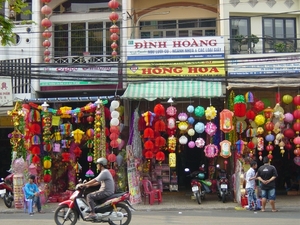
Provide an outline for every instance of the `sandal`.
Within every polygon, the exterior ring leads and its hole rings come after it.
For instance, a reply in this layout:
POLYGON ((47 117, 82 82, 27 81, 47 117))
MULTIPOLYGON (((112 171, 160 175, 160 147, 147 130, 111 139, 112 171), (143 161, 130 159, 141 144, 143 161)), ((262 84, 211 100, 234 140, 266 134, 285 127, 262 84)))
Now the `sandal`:
POLYGON ((96 217, 96 215, 94 215, 90 214, 85 217, 83 218, 86 220, 94 220, 96 217))

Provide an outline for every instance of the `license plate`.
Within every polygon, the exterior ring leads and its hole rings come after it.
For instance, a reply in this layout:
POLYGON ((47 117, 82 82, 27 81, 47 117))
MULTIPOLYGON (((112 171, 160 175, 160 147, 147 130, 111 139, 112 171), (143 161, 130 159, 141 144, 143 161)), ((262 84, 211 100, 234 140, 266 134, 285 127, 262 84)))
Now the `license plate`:
POLYGON ((194 192, 199 190, 198 186, 193 186, 192 189, 193 193, 194 192))
POLYGON ((221 184, 221 189, 227 189, 227 184, 221 184))
POLYGON ((6 192, 6 189, 2 189, 1 191, 0 189, 0 196, 3 197, 6 192))

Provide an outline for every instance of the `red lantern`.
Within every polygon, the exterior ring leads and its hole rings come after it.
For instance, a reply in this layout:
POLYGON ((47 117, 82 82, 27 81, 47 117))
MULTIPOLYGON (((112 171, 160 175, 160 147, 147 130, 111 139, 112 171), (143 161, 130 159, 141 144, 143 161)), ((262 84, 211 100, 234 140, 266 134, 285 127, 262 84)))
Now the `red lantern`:
POLYGON ((44 56, 49 56, 50 54, 50 52, 47 48, 44 52, 44 56))
POLYGON ((119 144, 117 140, 111 140, 110 145, 112 148, 117 148, 119 144))
POLYGON ((111 45, 111 48, 114 50, 118 48, 118 44, 115 42, 114 41, 111 45))
POLYGON ((119 136, 117 133, 111 133, 109 136, 110 140, 117 140, 119 136))
POLYGON ((78 146, 73 150, 75 151, 73 151, 76 157, 79 158, 81 155, 82 151, 78 146))
POLYGON ((145 158, 148 159, 152 159, 153 158, 153 154, 152 151, 146 151, 145 154, 145 158))
POLYGON ((299 156, 300 154, 300 149, 298 148, 294 150, 294 154, 297 156, 299 156))
POLYGON ((298 106, 299 104, 300 106, 300 95, 298 95, 294 97, 293 100, 294 105, 298 106))
POLYGON ((246 117, 248 120, 252 120, 252 122, 255 118, 256 114, 253 110, 248 110, 246 113, 246 117))
POLYGON ((40 153, 40 147, 39 147, 35 145, 33 145, 31 151, 32 154, 35 155, 39 155, 40 153))
POLYGON ((110 28, 110 32, 113 33, 119 33, 119 27, 118 26, 114 24, 114 26, 113 24, 110 28))
POLYGON ((117 20, 118 22, 119 17, 118 13, 114 12, 112 12, 109 17, 109 18, 114 24, 117 20))
POLYGON ((299 134, 300 130, 300 122, 297 122, 293 124, 293 127, 294 131, 298 132, 299 134))
POLYGON ((113 56, 111 57, 116 57, 118 55, 117 51, 113 50, 115 51, 112 51, 111 55, 113 56))
POLYGON ((300 137, 299 136, 295 138, 294 139, 293 141, 295 145, 300 145, 300 137))
POLYGON ((293 113, 294 119, 298 120, 296 119, 300 119, 300 109, 296 109, 296 111, 295 109, 293 113))
POLYGON ((295 135, 295 134, 294 130, 289 128, 289 129, 284 130, 283 134, 284 134, 285 137, 289 138, 289 139, 294 137, 295 135))
POLYGON ((111 162, 111 163, 116 161, 116 155, 112 153, 108 155, 108 161, 111 162))
POLYGON ((49 30, 45 30, 42 34, 43 37, 45 38, 49 38, 53 35, 52 34, 49 30))
POLYGON ((111 174, 113 178, 116 174, 115 170, 113 169, 109 169, 110 174, 111 172, 111 174))
POLYGON ((108 2, 108 7, 114 10, 118 8, 119 6, 119 4, 116 0, 112 0, 108 2))
POLYGON ((271 162, 272 158, 273 160, 273 155, 272 154, 268 154, 268 156, 267 156, 271 162))
POLYGON ((44 3, 47 4, 51 2, 51 0, 40 0, 44 3))
POLYGON ((47 18, 45 18, 41 21, 41 25, 46 28, 48 28, 52 26, 52 22, 47 18))
POLYGON ((254 149, 255 145, 251 140, 249 143, 248 141, 247 147, 250 149, 254 149))
POLYGON ((48 48, 49 47, 51 46, 51 42, 48 40, 46 40, 43 42, 43 46, 48 48))
POLYGON ((49 183, 50 182, 52 178, 50 174, 45 174, 44 177, 44 181, 45 183, 49 183))
POLYGON ((88 115, 87 120, 89 124, 93 123, 94 119, 94 117, 93 116, 89 116, 88 115))
POLYGON ((268 131, 272 131, 274 128, 274 123, 270 121, 268 121, 265 125, 265 129, 268 131))
POLYGON ((160 151, 156 153, 156 160, 159 161, 164 161, 165 159, 165 154, 161 151, 160 151))
POLYGON ((47 5, 44 5, 41 9, 41 13, 45 15, 49 15, 52 14, 52 8, 47 5))
POLYGON ((63 157, 62 161, 65 162, 69 162, 70 160, 70 153, 66 152, 62 153, 62 159, 63 157))
POLYGON ((272 145, 267 145, 266 148, 267 152, 268 150, 269 152, 274 150, 274 146, 272 145))
POLYGON ((238 117, 242 117, 246 115, 246 104, 244 103, 238 103, 234 104, 234 115, 238 117))
POLYGON ((45 57, 44 60, 44 62, 49 63, 51 59, 49 57, 45 57))
POLYGON ((148 150, 150 150, 154 148, 154 143, 151 141, 149 140, 144 143, 144 148, 148 150))
POLYGON ((263 102, 259 100, 260 101, 256 101, 254 105, 254 109, 258 112, 262 111, 264 108, 265 107, 263 102))
POLYGON ((273 113, 274 110, 271 108, 269 107, 264 110, 264 114, 267 119, 270 119, 272 117, 273 113))
POLYGON ((119 38, 118 34, 114 33, 112 35, 111 33, 110 39, 114 41, 117 41, 119 38))
POLYGON ((156 138, 155 141, 155 146, 158 147, 162 147, 166 145, 166 139, 160 136, 156 138))

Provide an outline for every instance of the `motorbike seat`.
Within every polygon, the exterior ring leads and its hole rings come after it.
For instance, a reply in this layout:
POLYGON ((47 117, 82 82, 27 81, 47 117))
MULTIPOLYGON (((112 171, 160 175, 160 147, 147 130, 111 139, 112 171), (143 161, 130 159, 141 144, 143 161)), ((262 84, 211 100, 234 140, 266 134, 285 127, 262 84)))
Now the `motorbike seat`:
POLYGON ((97 201, 96 202, 97 206, 99 204, 101 204, 108 200, 115 198, 117 198, 125 194, 127 192, 121 192, 119 193, 115 193, 109 196, 97 201))

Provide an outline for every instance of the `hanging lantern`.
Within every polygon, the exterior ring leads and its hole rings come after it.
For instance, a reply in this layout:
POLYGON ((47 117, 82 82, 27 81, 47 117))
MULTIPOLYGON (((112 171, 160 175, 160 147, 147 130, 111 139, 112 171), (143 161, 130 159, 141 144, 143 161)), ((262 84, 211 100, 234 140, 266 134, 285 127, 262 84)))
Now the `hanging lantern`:
POLYGON ((116 161, 116 155, 112 153, 107 156, 109 157, 107 157, 109 162, 111 162, 111 163, 116 161))
POLYGON ((284 95, 282 98, 283 102, 286 104, 291 104, 289 103, 293 102, 293 97, 290 95, 284 95))
POLYGON ((225 109, 220 112, 220 129, 225 133, 227 133, 233 130, 234 129, 233 125, 233 121, 232 121, 234 113, 227 109, 225 109))
POLYGON ((41 21, 41 25, 45 28, 47 29, 52 26, 52 22, 47 18, 45 18, 41 21))
POLYGON ((119 27, 118 26, 114 24, 114 26, 113 24, 110 28, 110 32, 113 33, 119 33, 119 27))
POLYGON ((256 101, 254 105, 254 109, 258 112, 262 111, 265 107, 264 103, 263 102, 259 100, 260 101, 256 101))
POLYGON ((51 37, 52 35, 52 34, 49 30, 45 30, 42 34, 43 37, 47 39, 51 37))
POLYGON ((294 105, 299 106, 300 104, 300 95, 298 95, 294 97, 293 100, 294 105))
POLYGON ((108 7, 112 9, 112 10, 116 10, 119 6, 119 4, 117 0, 110 0, 108 3, 108 7))
POLYGON ((169 156, 169 167, 171 168, 175 168, 176 166, 176 154, 174 153, 170 153, 169 156))
POLYGON ((47 5, 44 5, 41 9, 41 13, 48 16, 51 14, 52 14, 52 8, 47 5))
POLYGON ((114 41, 111 45, 111 47, 114 51, 115 50, 118 48, 118 44, 114 41))
POLYGON ((224 158, 229 158, 231 155, 231 142, 230 142, 227 140, 222 140, 224 141, 220 142, 220 156, 222 156, 224 158))
POLYGON ((161 162, 165 160, 165 154, 161 151, 160 151, 156 153, 155 157, 157 161, 161 162))

